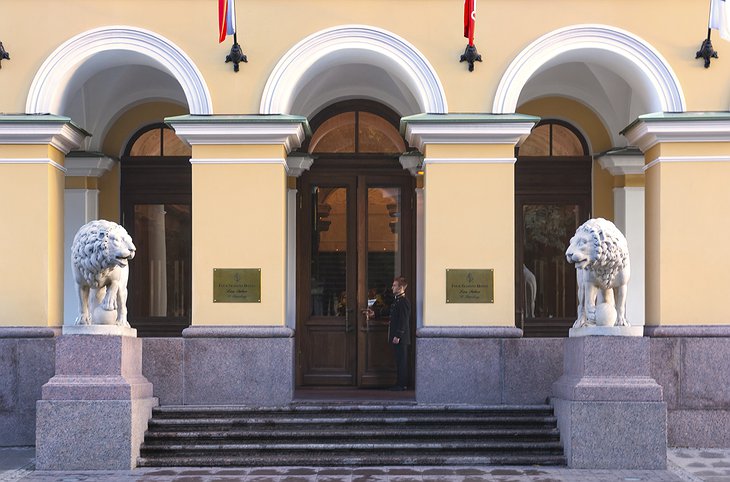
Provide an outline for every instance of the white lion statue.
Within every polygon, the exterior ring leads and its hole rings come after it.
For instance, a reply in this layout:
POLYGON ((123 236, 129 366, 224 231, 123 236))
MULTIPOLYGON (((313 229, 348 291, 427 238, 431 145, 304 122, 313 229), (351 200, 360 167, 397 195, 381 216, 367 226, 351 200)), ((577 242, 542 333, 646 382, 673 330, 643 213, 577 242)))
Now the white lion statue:
POLYGON ((104 220, 94 220, 82 226, 75 235, 71 248, 74 279, 77 285, 79 298, 79 315, 76 321, 76 325, 105 324, 113 324, 128 327, 126 302, 129 273, 128 261, 135 256, 136 248, 126 230, 116 223, 104 220))
POLYGON ((624 236, 612 222, 602 218, 588 220, 577 229, 566 252, 567 261, 575 265, 578 285, 578 316, 573 328, 589 325, 610 326, 629 326, 626 317, 626 302, 627 286, 630 276, 630 265, 627 241, 624 236))

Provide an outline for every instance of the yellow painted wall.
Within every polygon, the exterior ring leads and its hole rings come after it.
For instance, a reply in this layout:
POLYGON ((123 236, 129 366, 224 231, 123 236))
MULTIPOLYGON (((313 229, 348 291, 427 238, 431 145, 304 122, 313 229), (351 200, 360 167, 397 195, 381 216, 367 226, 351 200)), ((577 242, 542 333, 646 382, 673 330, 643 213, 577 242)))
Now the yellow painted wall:
MULTIPOLYGON (((680 0, 652 0, 639 2, 626 0, 560 0, 545 2, 530 0, 495 0, 479 4, 476 28, 476 44, 485 61, 477 64, 474 72, 468 73, 466 64, 457 62, 464 49, 462 3, 451 0, 374 0, 351 2, 335 0, 255 0, 238 6, 239 39, 249 60, 236 75, 224 60, 232 42, 217 43, 217 4, 208 0, 107 0, 101 3, 94 0, 59 1, 55 0, 4 0, 0 26, 4 44, 11 54, 11 61, 3 61, 3 95, 0 99, 0 112, 23 112, 29 87, 37 70, 54 49, 76 34, 101 26, 130 25, 152 30, 169 39, 186 52, 201 71, 210 89, 216 113, 257 113, 265 83, 278 60, 293 46, 308 35, 329 27, 346 24, 364 24, 386 29, 406 39, 425 55, 440 76, 452 112, 490 112, 498 83, 508 66, 523 49, 544 34, 558 28, 579 24, 601 24, 614 26, 633 33, 653 45, 670 63, 683 87, 689 110, 726 110, 730 104, 730 89, 725 88, 730 74, 730 63, 717 59, 709 72, 693 57, 703 38, 707 22, 708 2, 680 0), (28 42, 29 27, 42 34, 28 42)), ((729 45, 715 34, 715 47, 721 52, 729 45)))
MULTIPOLYGON (((646 323, 654 325, 728 324, 727 310, 720 306, 727 297, 730 275, 726 262, 719 260, 707 240, 726 240, 730 235, 730 224, 717 218, 718 214, 730 211, 730 191, 727 184, 730 179, 730 162, 672 162, 655 165, 647 171, 646 224, 646 276, 648 281, 646 296, 646 323)), ((724 151, 730 152, 730 145, 724 151)))
MULTIPOLYGON (((514 326, 514 165, 510 163, 494 164, 427 164, 425 169, 424 208, 424 247, 425 251, 424 292, 424 326, 514 326), (446 269, 494 269, 494 304, 467 304, 445 303, 446 269)), ((450 146, 441 145, 437 146, 429 145, 426 149, 426 157, 502 158, 513 155, 513 146, 476 146, 468 151, 457 147, 450 153, 450 146)))
MULTIPOLYGON (((585 136, 591 150, 590 154, 594 155, 605 151, 613 147, 610 136, 599 116, 591 109, 583 103, 563 97, 545 97, 524 103, 517 108, 518 113, 538 116, 542 118, 555 118, 569 122, 581 131, 585 136)), ((592 217, 601 217, 612 220, 614 216, 613 195, 614 180, 610 173, 602 168, 598 162, 594 160, 592 170, 592 217)))
MULTIPOLYGON (((0 238, 0 252, 5 253, 0 259, 0 291, 2 298, 0 305, 0 326, 60 326, 63 321, 63 189, 64 175, 60 170, 47 164, 0 164, 0 205, 5 206, 0 212, 0 224, 3 234, 0 238)), ((0 145, 0 158, 9 157, 0 145)), ((38 146, 32 146, 29 151, 35 151, 38 146)))
MULTIPOLYGON (((285 320, 286 230, 286 172, 282 164, 194 164, 192 169, 193 183, 193 303, 192 324, 197 325, 283 325, 285 320), (262 296, 261 303, 213 303, 213 268, 261 268, 262 296)), ((207 157, 200 154, 207 149, 193 146, 193 159, 207 157)), ((231 156, 231 151, 219 150, 222 158, 231 156)), ((270 146, 269 156, 278 151, 278 146, 270 146)), ((233 146, 232 151, 239 151, 240 146, 233 146)))

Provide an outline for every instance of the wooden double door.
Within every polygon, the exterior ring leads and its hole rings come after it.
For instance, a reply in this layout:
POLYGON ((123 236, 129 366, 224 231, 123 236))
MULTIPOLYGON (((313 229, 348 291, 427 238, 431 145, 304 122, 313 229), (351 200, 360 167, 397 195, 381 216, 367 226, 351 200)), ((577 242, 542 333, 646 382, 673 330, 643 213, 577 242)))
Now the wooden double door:
MULTIPOLYGON (((358 387, 377 387, 395 384, 395 367, 392 349, 387 340, 390 306, 393 300, 391 288, 394 276, 404 276, 411 281, 407 294, 413 306, 414 240, 414 179, 397 166, 397 168, 346 170, 313 169, 299 179, 297 306, 297 385, 303 387, 329 386, 358 387), (369 304, 375 313, 375 318, 368 320, 362 312, 369 304)), ((415 314, 411 313, 411 325, 413 338, 415 314)))

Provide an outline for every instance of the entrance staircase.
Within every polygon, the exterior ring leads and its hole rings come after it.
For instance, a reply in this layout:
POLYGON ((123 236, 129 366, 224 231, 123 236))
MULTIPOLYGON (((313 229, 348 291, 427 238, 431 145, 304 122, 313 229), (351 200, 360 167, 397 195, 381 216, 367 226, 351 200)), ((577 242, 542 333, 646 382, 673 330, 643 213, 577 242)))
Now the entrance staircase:
POLYGON ((300 466, 481 465, 566 465, 552 408, 548 406, 442 406, 407 404, 298 403, 282 408, 256 408, 229 406, 162 406, 154 409, 138 461, 141 467, 300 466))

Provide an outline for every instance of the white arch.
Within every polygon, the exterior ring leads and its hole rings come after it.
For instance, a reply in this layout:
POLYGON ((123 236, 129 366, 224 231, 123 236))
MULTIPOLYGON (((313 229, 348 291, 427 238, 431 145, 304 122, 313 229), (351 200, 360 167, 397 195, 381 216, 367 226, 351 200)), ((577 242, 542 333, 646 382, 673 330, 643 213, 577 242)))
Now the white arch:
POLYGON ((184 51, 167 39, 151 31, 129 26, 107 26, 86 31, 70 39, 57 48, 44 62, 32 82, 26 104, 26 113, 58 113, 69 81, 73 75, 88 59, 96 54, 107 51, 123 51, 130 52, 146 57, 152 65, 166 71, 178 81, 184 92, 191 114, 209 114, 213 113, 210 93, 201 73, 184 51))
MULTIPOLYGON (((685 99, 678 79, 667 62, 656 49, 642 39, 626 31, 614 27, 602 25, 574 25, 555 30, 539 38, 522 51, 509 66, 498 85, 493 106, 493 113, 514 113, 521 92, 531 77, 541 68, 560 55, 571 53, 580 55, 578 51, 589 51, 614 55, 626 60, 627 67, 636 81, 641 83, 647 93, 654 96, 648 103, 657 110, 667 112, 680 112, 686 109, 685 99)), ((593 60, 592 56, 580 60, 588 61, 593 60)))
POLYGON ((323 60, 316 69, 322 69, 351 62, 366 63, 377 65, 398 78, 406 85, 418 102, 422 112, 435 113, 444 113, 448 111, 444 89, 434 69, 425 57, 411 44, 393 33, 370 26, 356 25, 344 25, 323 30, 315 33, 302 40, 286 53, 273 70, 265 86, 260 107, 260 114, 289 114, 299 88, 311 79, 313 66, 323 60))

